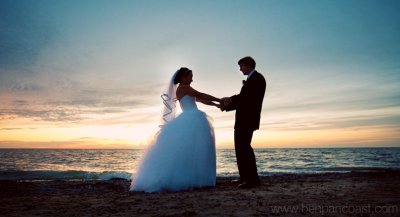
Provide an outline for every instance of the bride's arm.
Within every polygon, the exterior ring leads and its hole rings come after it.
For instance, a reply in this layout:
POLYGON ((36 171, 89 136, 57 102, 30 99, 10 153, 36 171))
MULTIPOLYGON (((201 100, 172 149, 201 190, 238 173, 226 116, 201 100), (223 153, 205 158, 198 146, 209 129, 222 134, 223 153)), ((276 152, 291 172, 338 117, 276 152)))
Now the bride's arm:
POLYGON ((208 105, 219 106, 219 104, 213 102, 219 102, 220 100, 220 99, 215 97, 208 94, 207 94, 200 92, 189 86, 187 86, 182 89, 185 93, 184 95, 187 95, 185 94, 192 96, 196 98, 196 101, 198 101, 208 105))
POLYGON ((219 103, 215 103, 214 101, 207 100, 196 98, 196 101, 200 102, 204 104, 212 106, 216 106, 216 107, 220 108, 220 104, 219 103))

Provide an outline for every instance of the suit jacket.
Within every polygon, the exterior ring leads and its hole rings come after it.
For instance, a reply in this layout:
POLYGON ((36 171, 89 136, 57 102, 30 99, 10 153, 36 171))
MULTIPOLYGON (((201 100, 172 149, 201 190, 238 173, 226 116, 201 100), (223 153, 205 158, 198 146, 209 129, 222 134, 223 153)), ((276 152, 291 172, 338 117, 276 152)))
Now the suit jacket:
POLYGON ((266 83, 265 79, 262 74, 255 71, 247 81, 245 81, 241 89, 240 94, 230 97, 232 105, 225 110, 228 111, 236 110, 235 119, 235 129, 244 129, 255 130, 259 129, 262 105, 266 87, 266 83))

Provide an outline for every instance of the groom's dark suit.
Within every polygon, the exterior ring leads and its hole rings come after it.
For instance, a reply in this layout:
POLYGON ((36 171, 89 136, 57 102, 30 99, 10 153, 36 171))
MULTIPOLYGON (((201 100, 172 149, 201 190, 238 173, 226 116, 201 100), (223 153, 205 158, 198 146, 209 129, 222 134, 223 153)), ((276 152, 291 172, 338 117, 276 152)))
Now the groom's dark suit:
POLYGON ((230 106, 226 107, 226 111, 236 110, 235 119, 235 149, 238 167, 241 180, 252 184, 258 184, 259 182, 255 157, 251 144, 252 137, 255 130, 259 129, 261 110, 266 87, 266 82, 262 74, 255 71, 244 83, 241 89, 240 94, 230 97, 232 102, 230 106))

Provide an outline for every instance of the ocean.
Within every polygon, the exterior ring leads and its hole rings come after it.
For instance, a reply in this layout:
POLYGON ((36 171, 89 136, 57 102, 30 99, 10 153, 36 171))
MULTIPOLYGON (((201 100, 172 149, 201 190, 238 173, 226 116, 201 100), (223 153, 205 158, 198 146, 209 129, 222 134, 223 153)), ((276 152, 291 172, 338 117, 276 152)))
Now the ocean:
MULTIPOLYGON (((90 180, 129 179, 134 174, 144 150, 139 149, 119 150, 93 150, 55 149, 0 149, 0 180, 90 180)), ((354 171, 366 171, 388 169, 400 169, 400 148, 298 148, 288 149, 284 148, 268 149, 255 149, 258 171, 261 176, 270 176, 282 174, 293 174, 328 173, 336 172, 343 173, 354 171)), ((217 177, 229 177, 238 176, 234 149, 217 149, 217 177)))

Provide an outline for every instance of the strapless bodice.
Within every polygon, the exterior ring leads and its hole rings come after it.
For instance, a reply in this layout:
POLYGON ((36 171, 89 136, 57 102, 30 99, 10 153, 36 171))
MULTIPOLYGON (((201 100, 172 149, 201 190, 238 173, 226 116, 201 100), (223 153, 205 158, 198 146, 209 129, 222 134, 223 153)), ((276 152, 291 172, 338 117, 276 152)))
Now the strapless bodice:
POLYGON ((198 110, 198 108, 196 102, 195 97, 189 96, 190 95, 186 95, 182 97, 180 101, 180 104, 182 111, 197 110, 198 110))

